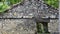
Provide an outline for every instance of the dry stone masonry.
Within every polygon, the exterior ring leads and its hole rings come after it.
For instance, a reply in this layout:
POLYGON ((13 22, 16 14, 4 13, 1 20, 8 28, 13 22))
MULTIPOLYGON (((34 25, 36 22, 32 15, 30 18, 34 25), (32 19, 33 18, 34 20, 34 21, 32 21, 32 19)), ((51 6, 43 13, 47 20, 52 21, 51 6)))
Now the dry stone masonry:
POLYGON ((9 10, 5 13, 1 15, 0 16, 0 34, 35 34, 37 31, 36 25, 37 27, 36 23, 39 22, 45 22, 49 23, 48 27, 48 31, 52 33, 52 32, 56 32, 57 31, 58 33, 58 27, 57 29, 58 23, 58 19, 55 20, 56 17, 57 19, 58 17, 59 13, 58 15, 58 10, 52 9, 54 8, 49 8, 45 3, 44 5, 44 1, 40 0, 22 0, 24 1, 20 4, 19 4, 13 8, 9 10), (54 19, 53 20, 48 18, 54 18, 54 19), (46 19, 45 20, 45 18, 46 18, 46 19), (53 29, 53 27, 54 27, 54 28, 53 29))
POLYGON ((32 20, 34 19, 4 19, 0 20, 0 26, 1 24, 0 29, 1 33, 8 34, 19 34, 17 33, 22 34, 30 34, 28 33, 33 34, 34 34, 34 33, 36 30, 36 25, 35 21, 32 20))

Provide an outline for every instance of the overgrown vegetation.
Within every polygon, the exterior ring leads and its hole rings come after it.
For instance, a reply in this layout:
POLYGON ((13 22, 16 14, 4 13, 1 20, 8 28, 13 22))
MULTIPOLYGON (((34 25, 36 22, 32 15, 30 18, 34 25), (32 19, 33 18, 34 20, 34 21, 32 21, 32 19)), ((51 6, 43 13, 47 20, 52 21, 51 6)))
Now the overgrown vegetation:
POLYGON ((0 13, 5 11, 7 9, 11 7, 9 6, 20 2, 23 0, 0 0, 0 13))
POLYGON ((42 24, 41 23, 37 23, 37 32, 40 33, 44 33, 45 32, 42 24))
POLYGON ((44 0, 45 2, 46 3, 51 6, 55 8, 58 8, 59 6, 59 0, 44 0))
MULTIPOLYGON (((3 11, 7 9, 11 7, 9 6, 12 5, 22 1, 23 0, 0 0, 0 12, 5 12, 3 11)), ((58 8, 59 4, 59 1, 57 0, 44 0, 46 4, 47 3, 49 5, 51 5, 53 7, 58 8)))

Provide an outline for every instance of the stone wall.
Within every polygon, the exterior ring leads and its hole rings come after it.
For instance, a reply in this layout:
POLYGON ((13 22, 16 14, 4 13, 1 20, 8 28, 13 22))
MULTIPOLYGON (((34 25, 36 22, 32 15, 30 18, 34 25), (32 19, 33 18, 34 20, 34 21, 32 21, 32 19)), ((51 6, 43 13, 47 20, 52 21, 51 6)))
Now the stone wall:
POLYGON ((36 28, 36 22, 32 19, 0 19, 0 31, 1 33, 0 34, 35 34, 36 28))
MULTIPOLYGON (((23 5, 19 4, 13 8, 9 10, 5 13, 1 15, 0 16, 0 34, 35 34, 36 30, 37 30, 36 27, 36 22, 33 18, 33 17, 39 20, 40 21, 39 19, 42 18, 47 18, 51 17, 52 18, 56 18, 58 15, 58 11, 56 11, 58 10, 54 11, 51 9, 50 11, 46 4, 41 3, 44 1, 40 0, 24 0, 23 4, 21 4, 23 5)), ((50 20, 49 27, 49 31, 52 32, 56 32, 57 31, 58 21, 59 20, 55 21, 57 20, 50 20)), ((45 21, 45 20, 44 19, 44 21, 45 21)))
MULTIPOLYGON (((35 20, 31 19, 0 19, 0 34, 35 34, 35 33, 37 30, 36 25, 37 27, 35 20)), ((54 33, 55 31, 55 33, 58 32, 58 20, 50 20, 50 23, 48 23, 48 29, 50 33, 54 33)))
POLYGON ((57 19, 53 20, 50 20, 50 23, 48 23, 48 28, 50 33, 55 33, 53 34, 57 33, 56 34, 60 31, 58 31, 59 20, 57 19))

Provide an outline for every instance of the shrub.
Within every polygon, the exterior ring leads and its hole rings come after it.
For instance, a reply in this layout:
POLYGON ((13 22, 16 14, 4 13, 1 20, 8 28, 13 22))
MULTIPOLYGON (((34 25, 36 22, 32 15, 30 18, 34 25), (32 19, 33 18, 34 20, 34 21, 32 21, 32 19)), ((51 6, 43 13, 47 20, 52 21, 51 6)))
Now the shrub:
POLYGON ((59 7, 59 0, 44 0, 45 2, 46 3, 51 6, 57 8, 59 7))
POLYGON ((5 11, 7 9, 11 7, 9 6, 20 2, 23 0, 0 0, 0 13, 5 11))

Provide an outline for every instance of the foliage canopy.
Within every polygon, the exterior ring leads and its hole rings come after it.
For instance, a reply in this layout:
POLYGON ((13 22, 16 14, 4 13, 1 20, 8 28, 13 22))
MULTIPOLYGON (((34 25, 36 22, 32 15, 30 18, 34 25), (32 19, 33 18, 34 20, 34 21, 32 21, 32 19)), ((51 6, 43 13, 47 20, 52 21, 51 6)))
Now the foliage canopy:
POLYGON ((59 7, 59 0, 44 0, 45 2, 46 3, 51 6, 57 8, 59 7))
MULTIPOLYGON (((11 5, 21 2, 23 0, 0 0, 0 12, 4 12, 4 10, 8 9, 10 6, 11 5)), ((49 5, 54 6, 52 7, 58 8, 59 4, 59 1, 57 0, 44 0, 46 4, 47 3, 49 5)))
POLYGON ((23 0, 0 0, 0 12, 3 12, 7 9, 11 7, 9 6, 20 2, 23 0))

